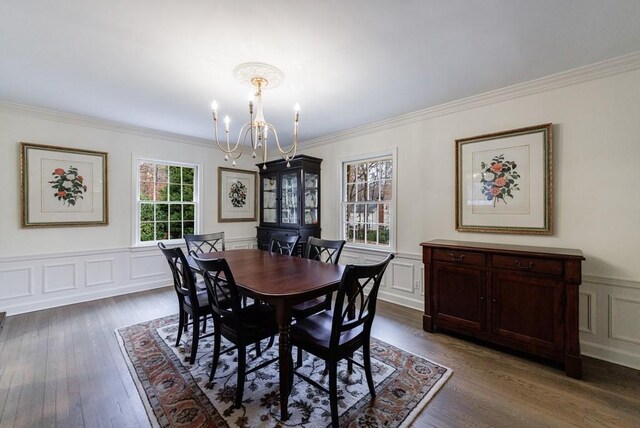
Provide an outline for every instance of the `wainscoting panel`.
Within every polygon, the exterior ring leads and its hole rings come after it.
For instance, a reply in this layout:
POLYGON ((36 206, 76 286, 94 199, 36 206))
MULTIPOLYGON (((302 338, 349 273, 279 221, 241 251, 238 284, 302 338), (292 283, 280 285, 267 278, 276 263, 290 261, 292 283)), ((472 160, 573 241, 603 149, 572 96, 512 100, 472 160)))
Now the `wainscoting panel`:
POLYGON ((115 258, 110 258, 89 260, 85 262, 85 286, 90 287, 111 284, 114 282, 114 264, 115 258))
MULTIPOLYGON (((22 257, 18 256, 0 258, 0 312, 6 312, 7 316, 76 303, 156 288, 171 286, 172 281, 166 260, 155 246, 149 247, 121 248, 36 255, 22 257)), ((256 248, 256 237, 228 239, 230 248, 256 248)))
POLYGON ((56 264, 43 264, 43 285, 42 290, 43 294, 58 292, 77 288, 77 267, 75 263, 60 263, 56 264))
POLYGON ((31 296, 33 293, 33 269, 29 267, 27 268, 21 268, 7 269, 0 271, 0 301, 5 300, 9 300, 31 296))
POLYGON ((582 354, 634 368, 640 369, 640 282, 634 281, 588 276, 584 276, 580 291, 580 337, 582 354))

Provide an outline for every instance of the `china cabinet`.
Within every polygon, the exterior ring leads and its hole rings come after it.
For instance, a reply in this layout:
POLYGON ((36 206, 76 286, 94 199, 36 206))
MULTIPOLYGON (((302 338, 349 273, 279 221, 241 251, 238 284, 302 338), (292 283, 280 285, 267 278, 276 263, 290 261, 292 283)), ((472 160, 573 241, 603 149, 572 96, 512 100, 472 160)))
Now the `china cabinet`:
POLYGON ((424 268, 425 300, 423 326, 426 331, 439 329, 451 331, 562 363, 568 377, 581 378, 581 360, 578 330, 578 288, 581 282, 581 262, 585 259, 580 250, 437 240, 422 243, 424 268))
POLYGON ((257 238, 258 248, 267 250, 270 238, 273 233, 297 234, 301 236, 299 247, 297 253, 301 254, 309 236, 320 237, 321 232, 320 211, 320 165, 323 159, 300 155, 289 161, 290 167, 285 160, 279 160, 257 165, 260 171, 260 223, 257 229, 257 238))

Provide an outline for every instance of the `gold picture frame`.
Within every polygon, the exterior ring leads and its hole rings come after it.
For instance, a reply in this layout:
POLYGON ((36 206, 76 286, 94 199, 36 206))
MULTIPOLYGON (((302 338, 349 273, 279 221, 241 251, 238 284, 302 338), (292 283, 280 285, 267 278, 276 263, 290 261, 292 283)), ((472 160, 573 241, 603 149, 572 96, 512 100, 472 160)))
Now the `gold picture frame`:
POLYGON ((257 173, 253 171, 230 168, 218 167, 218 222, 248 222, 257 220, 257 186, 258 182, 257 173))
POLYGON ((456 204, 455 208, 456 230, 462 232, 479 232, 547 235, 553 234, 552 152, 553 144, 551 123, 460 139, 456 140, 455 162, 456 166, 456 204))
POLYGON ((72 227, 108 225, 108 153, 104 152, 22 142, 20 147, 21 179, 21 226, 25 228, 46 227, 72 227))

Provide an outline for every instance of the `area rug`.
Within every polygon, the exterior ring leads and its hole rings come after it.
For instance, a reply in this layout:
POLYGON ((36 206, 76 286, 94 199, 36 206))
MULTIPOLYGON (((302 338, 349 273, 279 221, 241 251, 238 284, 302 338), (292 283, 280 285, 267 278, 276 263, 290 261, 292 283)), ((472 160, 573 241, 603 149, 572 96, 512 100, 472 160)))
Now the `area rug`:
MULTIPOLYGON (((196 363, 192 365, 185 361, 189 354, 190 332, 183 334, 181 345, 176 348, 177 316, 170 316, 119 329, 116 333, 126 361, 146 408, 152 427, 290 427, 323 428, 331 426, 328 395, 295 376, 289 400, 290 417, 286 422, 280 419, 277 362, 246 376, 243 406, 237 409, 233 407, 236 385, 237 351, 223 352, 231 344, 223 340, 221 357, 212 388, 206 388, 211 365, 213 345, 212 337, 200 340, 196 363)), ((375 400, 371 400, 363 370, 354 365, 352 374, 348 374, 345 363, 339 369, 338 387, 340 427, 407 427, 452 374, 450 369, 372 338, 372 369, 376 392, 375 400)), ((324 386, 328 385, 323 361, 305 353, 302 372, 324 386)), ((277 339, 274 345, 257 358, 253 349, 247 358, 249 368, 278 354, 277 339)), ((361 359, 361 355, 355 354, 355 360, 361 359)))

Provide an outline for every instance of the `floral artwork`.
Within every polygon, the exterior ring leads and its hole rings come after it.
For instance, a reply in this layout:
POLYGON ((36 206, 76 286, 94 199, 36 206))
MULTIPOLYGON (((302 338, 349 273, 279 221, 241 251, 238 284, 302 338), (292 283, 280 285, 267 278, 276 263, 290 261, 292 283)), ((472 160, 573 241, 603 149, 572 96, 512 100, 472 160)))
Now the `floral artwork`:
POLYGON ((87 185, 85 185, 83 176, 78 175, 78 169, 72 166, 70 166, 68 170, 61 168, 56 168, 51 174, 55 178, 48 182, 54 190, 53 197, 58 199, 64 205, 75 206, 77 199, 83 199, 82 193, 87 192, 87 185))
POLYGON ((226 168, 218 167, 218 222, 231 222, 254 221, 257 219, 256 193, 257 181, 257 173, 253 171, 243 170, 235 168, 226 168))
POLYGON ((234 181, 230 187, 230 191, 228 195, 230 199, 231 203, 233 207, 240 208, 246 205, 247 200, 247 187, 240 181, 234 181))
POLYGON ((514 161, 505 161, 504 154, 500 154, 492 159, 491 164, 481 163, 482 172, 481 181, 483 187, 482 192, 488 201, 492 201, 494 208, 499 200, 507 205, 507 197, 513 199, 514 197, 512 192, 520 189, 517 181, 520 177, 519 173, 516 171, 517 165, 514 161))

